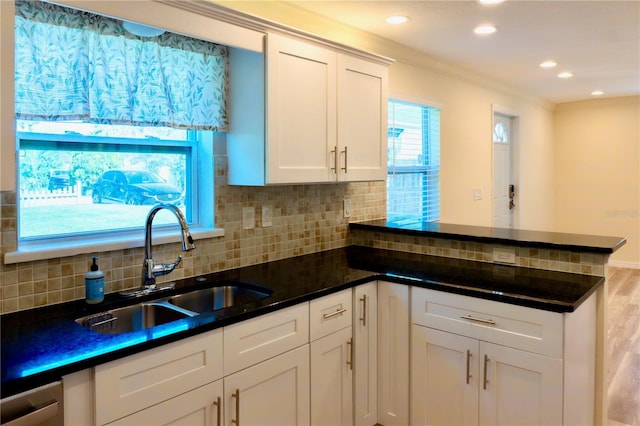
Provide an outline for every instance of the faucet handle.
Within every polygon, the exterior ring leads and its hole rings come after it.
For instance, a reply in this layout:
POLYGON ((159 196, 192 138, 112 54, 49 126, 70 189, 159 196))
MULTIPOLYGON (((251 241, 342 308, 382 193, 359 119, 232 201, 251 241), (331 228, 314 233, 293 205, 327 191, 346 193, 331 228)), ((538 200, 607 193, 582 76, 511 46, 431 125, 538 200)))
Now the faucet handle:
POLYGON ((154 277, 159 276, 165 275, 171 272, 180 264, 182 260, 182 256, 178 256, 177 260, 173 263, 168 263, 154 264, 153 268, 152 273, 154 277))

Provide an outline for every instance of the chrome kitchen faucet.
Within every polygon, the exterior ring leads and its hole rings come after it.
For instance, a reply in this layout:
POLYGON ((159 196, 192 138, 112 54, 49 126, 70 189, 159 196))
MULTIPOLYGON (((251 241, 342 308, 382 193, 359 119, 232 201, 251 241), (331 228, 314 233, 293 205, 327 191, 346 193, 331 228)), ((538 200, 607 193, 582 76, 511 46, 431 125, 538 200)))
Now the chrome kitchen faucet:
POLYGON ((194 241, 188 228, 187 222, 183 214, 175 205, 167 204, 158 204, 151 209, 147 216, 145 227, 145 257, 142 267, 142 280, 140 290, 121 292, 120 294, 126 296, 137 296, 157 291, 174 288, 175 283, 168 283, 161 285, 156 285, 156 277, 166 275, 173 271, 182 262, 182 256, 178 256, 177 260, 173 263, 167 263, 155 264, 152 257, 152 222, 157 212, 163 209, 166 209, 174 213, 178 220, 181 228, 182 251, 189 251, 196 248, 194 241))

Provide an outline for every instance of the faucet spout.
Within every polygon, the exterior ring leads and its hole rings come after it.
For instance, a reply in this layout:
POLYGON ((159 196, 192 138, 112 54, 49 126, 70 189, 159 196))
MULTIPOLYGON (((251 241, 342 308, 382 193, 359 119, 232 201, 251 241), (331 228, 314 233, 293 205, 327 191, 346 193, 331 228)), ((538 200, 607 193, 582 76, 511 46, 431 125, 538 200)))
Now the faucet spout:
POLYGON ((145 226, 145 257, 142 267, 142 277, 141 290, 152 290, 156 288, 156 278, 154 277, 165 275, 171 272, 180 264, 182 258, 180 255, 174 263, 162 264, 155 264, 152 257, 152 223, 155 216, 161 209, 166 209, 172 212, 177 218, 181 228, 181 233, 182 251, 189 251, 197 248, 188 228, 187 222, 183 214, 175 205, 167 204, 160 204, 153 207, 148 213, 145 226))

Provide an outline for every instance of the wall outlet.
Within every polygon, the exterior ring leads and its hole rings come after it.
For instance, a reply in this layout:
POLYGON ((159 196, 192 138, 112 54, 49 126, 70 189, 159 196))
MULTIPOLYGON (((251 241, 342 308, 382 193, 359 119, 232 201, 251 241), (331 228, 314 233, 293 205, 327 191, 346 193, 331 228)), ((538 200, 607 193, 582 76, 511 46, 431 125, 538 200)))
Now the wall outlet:
POLYGON ((497 247, 499 248, 493 248, 493 261, 499 263, 514 264, 516 263, 515 250, 514 248, 497 247))
POLYGON ((270 206, 262 206, 261 214, 262 216, 262 227, 271 227, 272 225, 272 207, 270 206))
POLYGON ((344 217, 347 218, 351 216, 351 200, 345 198, 343 201, 343 207, 344 217))
POLYGON ((253 207, 243 207, 242 212, 242 225, 244 230, 252 229, 255 228, 255 208, 253 207))

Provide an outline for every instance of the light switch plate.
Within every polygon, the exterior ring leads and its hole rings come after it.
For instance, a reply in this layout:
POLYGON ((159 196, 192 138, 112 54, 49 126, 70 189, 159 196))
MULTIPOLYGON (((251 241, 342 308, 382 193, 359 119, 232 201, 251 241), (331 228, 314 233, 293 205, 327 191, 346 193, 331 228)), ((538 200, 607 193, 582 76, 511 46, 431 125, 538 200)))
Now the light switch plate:
POLYGON ((343 205, 344 217, 347 218, 351 216, 351 200, 346 198, 343 201, 343 205))
POLYGON ((262 206, 261 214, 262 216, 262 227, 271 227, 272 225, 272 207, 270 206, 262 206))
POLYGON ((255 208, 253 207, 243 207, 242 212, 242 221, 243 229, 246 230, 255 228, 255 208))
POLYGON ((482 200, 483 196, 483 189, 480 187, 473 189, 473 200, 476 201, 482 200))

